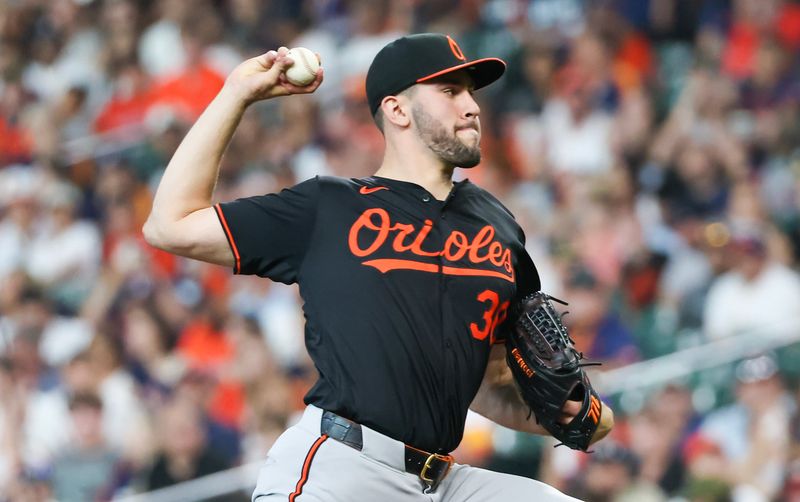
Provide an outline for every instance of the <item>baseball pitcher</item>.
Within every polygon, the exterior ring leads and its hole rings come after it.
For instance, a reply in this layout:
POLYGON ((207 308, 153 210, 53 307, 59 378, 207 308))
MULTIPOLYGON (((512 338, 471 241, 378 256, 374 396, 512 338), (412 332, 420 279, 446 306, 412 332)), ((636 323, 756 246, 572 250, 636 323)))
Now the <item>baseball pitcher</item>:
POLYGON ((360 179, 317 177, 280 192, 211 205, 222 154, 248 105, 261 100, 313 92, 323 83, 323 69, 304 87, 289 82, 285 73, 294 63, 284 47, 244 62, 231 73, 223 88, 188 133, 171 160, 160 183, 144 233, 149 244, 183 256, 228 266, 237 274, 252 274, 289 284, 298 283, 304 303, 306 346, 320 377, 305 398, 307 406, 301 421, 279 437, 262 466, 253 501, 559 501, 574 500, 541 482, 458 464, 450 454, 460 443, 469 408, 506 427, 537 434, 551 434, 570 447, 584 450, 611 430, 614 414, 598 398, 582 370, 582 358, 572 345, 549 296, 539 293, 539 275, 524 248, 525 236, 512 215, 496 198, 469 181, 453 182, 454 168, 470 168, 480 163, 481 120, 473 93, 501 77, 507 64, 496 58, 469 60, 450 36, 428 33, 403 37, 387 45, 375 56, 366 79, 368 103, 385 140, 385 157, 373 176, 360 179))

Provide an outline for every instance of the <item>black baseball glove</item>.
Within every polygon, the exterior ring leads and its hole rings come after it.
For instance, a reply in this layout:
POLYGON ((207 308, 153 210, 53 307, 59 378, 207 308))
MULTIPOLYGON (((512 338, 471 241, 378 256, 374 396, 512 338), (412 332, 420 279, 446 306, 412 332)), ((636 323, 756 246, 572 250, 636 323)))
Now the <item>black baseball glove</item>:
POLYGON ((506 342, 507 352, 507 361, 523 399, 539 423, 565 446, 586 451, 600 421, 602 407, 599 399, 582 367, 599 363, 582 362, 583 354, 577 351, 562 322, 561 315, 555 310, 551 299, 565 305, 566 303, 541 292, 535 292, 522 299, 516 307, 506 342), (569 424, 562 424, 559 420, 562 416, 564 406, 567 400, 582 402, 581 410, 569 424))

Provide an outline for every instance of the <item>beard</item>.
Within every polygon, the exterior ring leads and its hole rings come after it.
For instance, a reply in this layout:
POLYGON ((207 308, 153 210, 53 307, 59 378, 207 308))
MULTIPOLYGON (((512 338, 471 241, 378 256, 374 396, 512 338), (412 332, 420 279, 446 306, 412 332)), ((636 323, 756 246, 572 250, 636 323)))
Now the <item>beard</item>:
POLYGON ((470 168, 474 167, 481 161, 481 154, 478 142, 473 146, 469 146, 461 141, 456 135, 456 130, 449 134, 443 124, 431 115, 424 111, 420 105, 415 104, 412 108, 412 116, 416 124, 418 135, 426 146, 443 161, 455 167, 470 168))

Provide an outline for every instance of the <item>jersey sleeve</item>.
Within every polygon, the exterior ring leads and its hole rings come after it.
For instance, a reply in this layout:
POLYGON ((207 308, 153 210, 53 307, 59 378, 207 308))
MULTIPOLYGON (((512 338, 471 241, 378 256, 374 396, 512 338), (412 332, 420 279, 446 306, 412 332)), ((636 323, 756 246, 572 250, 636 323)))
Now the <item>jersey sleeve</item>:
POLYGON ((314 178, 277 193, 238 199, 234 201, 216 204, 214 208, 222 225, 235 259, 234 273, 260 276, 288 284, 296 282, 299 272, 313 233, 319 201, 319 178, 314 178))
POLYGON ((507 336, 508 330, 512 328, 512 324, 514 321, 513 310, 514 306, 518 304, 521 299, 528 295, 540 290, 541 284, 539 275, 535 265, 527 250, 523 247, 518 254, 515 271, 516 281, 516 295, 512 301, 509 314, 501 326, 497 331, 497 336, 494 343, 498 344, 505 343, 507 336))
POLYGON ((516 300, 519 300, 541 289, 541 283, 538 271, 532 259, 524 247, 519 254, 516 272, 517 282, 517 289, 516 300))

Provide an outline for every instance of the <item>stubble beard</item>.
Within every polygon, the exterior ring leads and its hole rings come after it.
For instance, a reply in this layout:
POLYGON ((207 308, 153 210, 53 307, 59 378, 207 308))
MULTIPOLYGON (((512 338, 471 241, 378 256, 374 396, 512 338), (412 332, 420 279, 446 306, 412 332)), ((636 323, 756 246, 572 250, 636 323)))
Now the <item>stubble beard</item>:
POLYGON ((441 122, 423 110, 420 105, 415 104, 412 108, 412 115, 417 127, 417 133, 426 146, 443 161, 455 167, 472 168, 479 164, 481 157, 480 145, 468 146, 456 137, 456 132, 449 133, 441 122))

